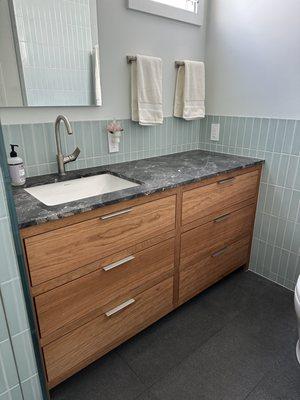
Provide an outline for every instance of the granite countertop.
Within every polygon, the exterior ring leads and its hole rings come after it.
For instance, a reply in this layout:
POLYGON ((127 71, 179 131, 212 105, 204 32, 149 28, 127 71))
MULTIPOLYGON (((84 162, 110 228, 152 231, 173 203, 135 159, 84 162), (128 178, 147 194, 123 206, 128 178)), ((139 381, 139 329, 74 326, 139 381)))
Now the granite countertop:
POLYGON ((19 228, 23 228, 44 223, 88 211, 111 204, 162 191, 186 184, 200 181, 221 174, 261 164, 263 160, 252 158, 212 152, 199 150, 194 150, 185 152, 116 164, 71 171, 64 177, 60 177, 56 174, 52 174, 28 178, 25 186, 13 189, 14 199, 16 207, 19 228), (109 173, 141 184, 132 188, 122 190, 50 207, 45 205, 24 190, 24 188, 95 175, 104 173, 109 173))

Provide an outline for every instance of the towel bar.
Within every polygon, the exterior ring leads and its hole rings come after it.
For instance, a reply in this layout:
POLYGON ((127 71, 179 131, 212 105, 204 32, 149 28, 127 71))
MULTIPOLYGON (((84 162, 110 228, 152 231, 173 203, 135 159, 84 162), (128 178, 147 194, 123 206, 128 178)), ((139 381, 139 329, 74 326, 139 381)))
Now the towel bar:
MULTIPOLYGON (((127 59, 127 63, 129 64, 136 61, 137 57, 136 59, 136 56, 129 56, 128 54, 127 59)), ((184 62, 182 61, 175 61, 175 65, 176 67, 183 66, 184 64, 184 62)))

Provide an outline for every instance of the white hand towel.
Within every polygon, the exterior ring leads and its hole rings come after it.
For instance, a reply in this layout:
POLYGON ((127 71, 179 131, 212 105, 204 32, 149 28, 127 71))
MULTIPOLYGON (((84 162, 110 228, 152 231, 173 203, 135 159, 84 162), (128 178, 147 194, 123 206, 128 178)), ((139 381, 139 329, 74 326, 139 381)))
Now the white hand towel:
POLYGON ((139 122, 140 125, 148 125, 163 124, 162 98, 162 62, 160 58, 145 56, 141 55, 137 55, 137 61, 131 63, 131 82, 132 120, 139 122))
POLYGON ((174 103, 174 116, 182 118, 186 120, 191 120, 205 117, 205 67, 203 62, 189 61, 184 61, 184 66, 180 66, 178 69, 174 103))
POLYGON ((100 63, 99 50, 99 46, 95 45, 92 52, 92 56, 93 74, 94 94, 95 99, 95 103, 98 107, 102 105, 102 94, 101 90, 100 71, 100 63))

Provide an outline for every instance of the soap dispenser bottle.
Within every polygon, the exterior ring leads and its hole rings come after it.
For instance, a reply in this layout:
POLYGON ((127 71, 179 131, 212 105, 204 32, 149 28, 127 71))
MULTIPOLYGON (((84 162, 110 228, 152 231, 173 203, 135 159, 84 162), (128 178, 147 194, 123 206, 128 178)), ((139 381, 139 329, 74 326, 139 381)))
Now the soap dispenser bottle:
POLYGON ((10 157, 8 159, 9 170, 12 183, 13 186, 21 186, 25 184, 26 179, 24 166, 22 158, 18 157, 17 153, 14 148, 19 146, 17 145, 10 145, 11 147, 10 157))

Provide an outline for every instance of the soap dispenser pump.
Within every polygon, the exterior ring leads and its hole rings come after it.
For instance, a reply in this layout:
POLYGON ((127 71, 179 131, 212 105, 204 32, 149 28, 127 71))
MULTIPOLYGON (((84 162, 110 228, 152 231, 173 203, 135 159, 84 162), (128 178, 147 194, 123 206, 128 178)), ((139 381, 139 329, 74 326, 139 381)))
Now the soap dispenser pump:
POLYGON ((17 156, 19 155, 17 153, 14 148, 19 146, 10 144, 11 148, 10 156, 8 159, 8 163, 10 175, 13 187, 14 186, 21 186, 25 184, 26 179, 24 166, 22 158, 17 156))

